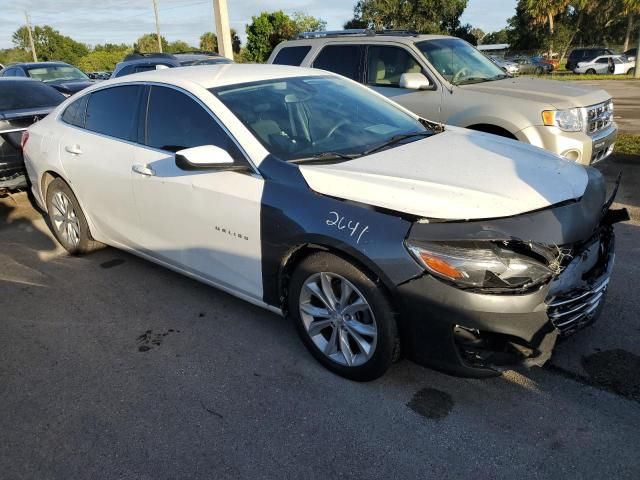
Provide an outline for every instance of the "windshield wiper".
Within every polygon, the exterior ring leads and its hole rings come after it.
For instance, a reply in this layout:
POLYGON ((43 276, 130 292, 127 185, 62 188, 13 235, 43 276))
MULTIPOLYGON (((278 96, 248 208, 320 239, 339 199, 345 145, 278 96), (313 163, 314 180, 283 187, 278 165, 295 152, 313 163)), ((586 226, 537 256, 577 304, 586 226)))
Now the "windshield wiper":
POLYGON ((422 137, 431 136, 435 133, 431 131, 421 131, 419 132, 414 132, 405 134, 401 134, 393 136, 387 140, 383 143, 377 146, 363 152, 362 156, 368 155, 376 152, 386 147, 388 147, 398 143, 406 139, 418 136, 424 136, 422 137))
POLYGON ((351 160, 362 156, 362 154, 348 154, 331 151, 326 152, 322 152, 309 157, 302 158, 291 160, 290 159, 290 163, 319 163, 330 162, 338 160, 351 160))
POLYGON ((468 84, 481 83, 489 81, 494 80, 494 78, 480 77, 468 77, 456 83, 456 85, 463 85, 468 84))

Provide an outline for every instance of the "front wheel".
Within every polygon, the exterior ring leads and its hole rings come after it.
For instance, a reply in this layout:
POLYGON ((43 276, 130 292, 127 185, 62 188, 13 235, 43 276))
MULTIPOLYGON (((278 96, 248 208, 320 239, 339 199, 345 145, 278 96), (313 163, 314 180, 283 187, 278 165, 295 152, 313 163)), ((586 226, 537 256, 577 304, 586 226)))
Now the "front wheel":
POLYGON ((58 242, 70 253, 74 255, 83 254, 98 248, 101 244, 92 239, 86 219, 75 196, 69 186, 60 178, 56 178, 49 185, 46 192, 46 204, 51 228, 58 242))
POLYGON ((586 72, 586 74, 593 75, 597 74, 596 73, 595 69, 588 69, 586 72))
POLYGON ((334 373, 356 381, 370 381, 383 375, 394 360, 399 357, 399 340, 395 315, 391 304, 383 288, 359 268, 335 255, 323 252, 312 255, 303 260, 294 271, 289 285, 288 310, 303 342, 312 355, 323 365, 334 373))

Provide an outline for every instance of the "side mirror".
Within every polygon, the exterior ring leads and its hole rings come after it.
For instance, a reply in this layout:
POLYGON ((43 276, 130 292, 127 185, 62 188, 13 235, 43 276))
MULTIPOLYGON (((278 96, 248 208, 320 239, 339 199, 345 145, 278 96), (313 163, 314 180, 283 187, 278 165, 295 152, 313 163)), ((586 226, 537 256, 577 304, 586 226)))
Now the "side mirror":
POLYGON ((420 73, 405 73, 401 75, 399 82, 399 87, 408 89, 417 90, 422 90, 430 88, 431 85, 428 79, 424 74, 420 73))
POLYGON ((188 171, 206 169, 238 169, 235 165, 233 159, 228 152, 219 147, 212 145, 201 146, 180 150, 175 153, 175 160, 176 164, 180 169, 188 171))

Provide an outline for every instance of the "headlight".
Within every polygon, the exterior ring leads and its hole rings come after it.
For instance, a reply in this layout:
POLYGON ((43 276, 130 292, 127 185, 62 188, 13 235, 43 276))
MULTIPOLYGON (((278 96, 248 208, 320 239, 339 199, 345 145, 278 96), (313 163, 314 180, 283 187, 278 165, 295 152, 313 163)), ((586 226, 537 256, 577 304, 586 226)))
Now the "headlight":
POLYGON ((542 114, 544 125, 549 126, 556 126, 564 131, 576 132, 583 130, 582 116, 580 108, 574 108, 566 110, 551 110, 543 111, 542 114))
POLYGON ((449 243, 435 242, 422 242, 418 244, 407 243, 407 247, 421 265, 434 275, 450 281, 463 288, 477 288, 501 290, 508 289, 524 289, 543 283, 552 276, 552 272, 547 266, 531 257, 517 253, 496 242, 482 241, 475 242, 453 242, 449 243))

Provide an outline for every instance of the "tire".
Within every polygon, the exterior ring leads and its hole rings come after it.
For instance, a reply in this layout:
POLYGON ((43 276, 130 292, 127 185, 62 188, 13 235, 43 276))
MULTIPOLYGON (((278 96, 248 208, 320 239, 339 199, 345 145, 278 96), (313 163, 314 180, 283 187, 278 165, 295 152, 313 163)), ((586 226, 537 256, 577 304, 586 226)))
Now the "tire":
POLYGON ((103 245, 92 239, 86 219, 72 190, 61 178, 56 178, 49 184, 46 194, 46 203, 49 220, 49 226, 59 243, 72 255, 80 255, 95 250, 103 245))
POLYGON ((589 75, 594 75, 598 73, 593 69, 587 69, 585 73, 589 75))
POLYGON ((537 75, 542 75, 544 72, 544 68, 542 67, 536 67, 534 71, 534 74, 537 75))
POLYGON ((337 256, 323 251, 306 257, 295 269, 289 283, 288 311, 302 341, 317 361, 334 373, 354 381, 370 381, 382 376, 400 355, 400 342, 394 310, 384 288, 359 268, 337 256), (333 294, 333 300, 326 295, 328 284, 333 294), (335 308, 327 308, 328 303, 335 302, 335 308), (360 346, 370 345, 368 351, 360 346))
POLYGON ((633 76, 635 75, 635 68, 631 68, 627 73, 628 75, 633 76))

